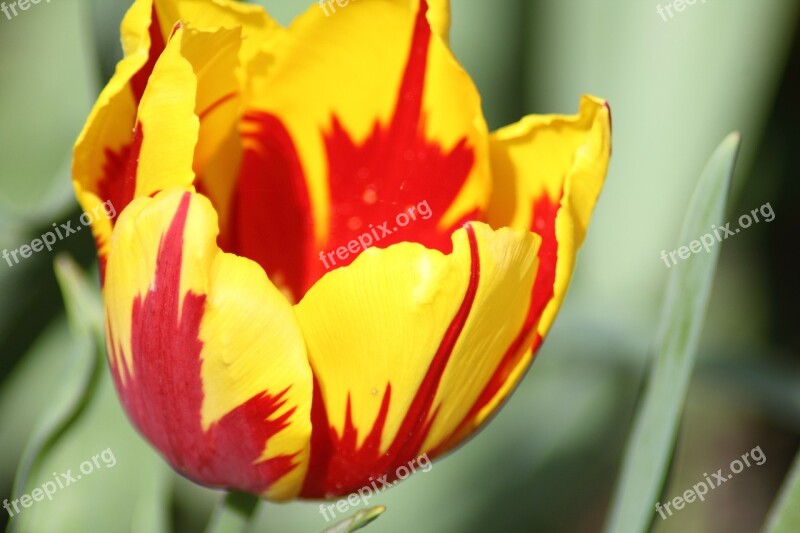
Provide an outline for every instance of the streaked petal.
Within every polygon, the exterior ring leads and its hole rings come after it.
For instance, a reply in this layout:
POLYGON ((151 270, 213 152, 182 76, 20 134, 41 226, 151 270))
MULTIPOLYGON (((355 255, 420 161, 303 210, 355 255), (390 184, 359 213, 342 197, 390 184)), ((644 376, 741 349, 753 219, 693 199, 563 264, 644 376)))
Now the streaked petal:
MULTIPOLYGON (((450 0, 426 0, 429 7, 428 11, 427 18, 432 30, 446 43, 449 41, 450 19, 450 0)), ((408 3, 412 12, 416 13, 420 6, 420 0, 400 0, 408 3)))
MULTIPOLYGON (((425 15, 427 3, 421 0, 419 12, 409 11, 407 1, 373 0, 352 4, 328 17, 315 5, 295 22, 276 51, 276 63, 266 76, 255 80, 253 106, 244 123, 245 151, 237 193, 235 251, 259 262, 274 280, 286 280, 287 291, 297 299, 325 272, 317 254, 342 246, 408 208, 427 200, 434 215, 429 220, 419 221, 377 245, 384 247, 406 240, 449 252, 451 232, 464 222, 479 217, 489 202, 488 134, 474 85, 441 40, 433 36, 425 15)), ((355 255, 335 267, 348 265, 355 255)))
POLYGON ((584 238, 591 214, 606 176, 611 149, 611 120, 609 106, 598 98, 587 96, 581 100, 579 115, 570 116, 552 115, 529 116, 494 133, 491 140, 492 167, 494 183, 494 193, 488 215, 488 222, 494 227, 526 228, 541 235, 543 240, 539 256, 541 263, 534 290, 531 322, 538 322, 536 330, 540 342, 551 325, 564 297, 574 266, 576 254, 584 238))
POLYGON ((531 363, 563 300, 575 261, 575 256, 585 234, 589 219, 604 179, 610 154, 610 116, 605 102, 587 96, 582 100, 580 114, 576 116, 528 116, 519 123, 496 132, 492 138, 492 163, 495 191, 488 215, 489 222, 495 227, 507 226, 534 231, 541 237, 541 246, 538 251, 539 266, 534 283, 529 291, 530 305, 525 318, 515 337, 495 366, 493 374, 451 436, 435 452, 451 449, 481 426, 512 392, 531 363))
POLYGON ((453 252, 449 255, 411 243, 398 244, 384 250, 369 249, 348 267, 329 273, 313 286, 296 308, 317 382, 312 417, 314 431, 309 472, 302 495, 308 497, 331 496, 358 489, 369 476, 394 475, 396 468, 424 452, 436 450, 450 438, 492 376, 497 365, 525 319, 530 302, 526 295, 533 284, 538 238, 530 232, 505 229, 495 232, 483 223, 471 223, 453 235, 453 252))
MULTIPOLYGON (((122 190, 122 183, 130 180, 125 176, 131 173, 127 168, 130 161, 135 159, 138 148, 132 147, 137 108, 144 89, 144 85, 164 47, 164 41, 153 16, 152 1, 138 0, 130 8, 122 22, 121 31, 125 56, 118 64, 114 75, 100 94, 86 123, 76 142, 73 154, 72 175, 78 201, 85 211, 90 211, 109 199, 118 213, 123 209, 122 202, 112 197, 111 182, 118 183, 115 188, 122 190)), ((114 221, 95 217, 92 227, 102 266, 107 254, 107 247, 114 221)))
POLYGON ((257 265, 248 260, 222 253, 216 245, 217 217, 206 198, 180 189, 170 189, 150 198, 136 198, 119 217, 111 243, 104 290, 107 318, 108 351, 113 374, 126 411, 140 432, 163 454, 173 467, 198 483, 264 494, 276 499, 292 498, 298 491, 307 467, 312 379, 303 338, 290 305, 257 265))
MULTIPOLYGON (((154 136, 162 121, 157 120, 163 108, 161 94, 153 95, 148 105, 153 124, 142 126, 145 89, 151 82, 167 90, 166 95, 184 103, 163 119, 172 121, 177 114, 185 119, 189 100, 195 101, 196 86, 202 88, 197 95, 195 113, 202 118, 202 141, 198 147, 196 168, 202 169, 224 141, 226 134, 235 133, 233 111, 244 75, 237 66, 254 64, 264 43, 276 35, 280 28, 259 8, 225 0, 210 2, 191 0, 167 1, 137 0, 129 10, 122 23, 122 38, 124 57, 117 66, 115 74, 101 93, 75 145, 73 165, 73 180, 79 201, 87 211, 106 201, 111 201, 118 213, 136 196, 151 194, 162 186, 158 183, 140 183, 137 178, 144 128, 154 136), (191 65, 179 59, 176 49, 159 69, 157 79, 152 76, 178 21, 214 35, 204 39, 193 39, 181 53, 185 53, 191 65), (201 82, 190 80, 190 74, 201 82), (204 53, 213 47, 213 53, 204 53)), ((102 264, 113 221, 101 220, 93 226, 102 264)), ((191 183, 190 167, 180 166, 181 170, 171 184, 191 183)), ((173 127, 191 133, 192 127, 183 128, 185 120, 173 127)))

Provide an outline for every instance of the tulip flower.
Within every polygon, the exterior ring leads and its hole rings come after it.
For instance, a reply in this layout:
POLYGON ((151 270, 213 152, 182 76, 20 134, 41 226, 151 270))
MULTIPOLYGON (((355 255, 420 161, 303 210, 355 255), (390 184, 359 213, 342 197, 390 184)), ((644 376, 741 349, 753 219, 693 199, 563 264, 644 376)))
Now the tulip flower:
POLYGON ((560 307, 606 173, 610 150, 610 114, 602 99, 584 96, 577 116, 534 115, 489 134, 477 90, 448 48, 449 5, 443 0, 361 0, 326 15, 316 4, 285 29, 258 7, 225 0, 136 0, 121 23, 124 57, 96 103, 74 149, 73 178, 78 200, 87 211, 110 200, 118 215, 92 223, 101 269, 109 364, 122 405, 135 427, 177 471, 200 484, 252 493, 269 499, 329 498, 353 492, 379 478, 394 482, 398 468, 425 454, 432 459, 454 449, 483 426, 519 383, 560 307))

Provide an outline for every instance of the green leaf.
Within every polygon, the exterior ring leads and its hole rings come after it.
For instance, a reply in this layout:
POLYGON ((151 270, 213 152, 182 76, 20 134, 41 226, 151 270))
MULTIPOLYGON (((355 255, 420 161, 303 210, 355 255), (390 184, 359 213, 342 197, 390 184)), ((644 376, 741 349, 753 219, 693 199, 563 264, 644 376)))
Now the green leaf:
POLYGON ((374 507, 362 510, 356 513, 352 516, 326 529, 323 533, 350 533, 359 529, 363 528, 373 521, 379 516, 385 512, 386 506, 379 505, 374 507))
POLYGON ((769 514, 767 522, 764 531, 768 533, 795 533, 800 530, 800 452, 796 458, 793 466, 782 489, 769 514))
MULTIPOLYGON (((657 353, 628 444, 606 531, 616 533, 647 531, 655 516, 655 503, 661 493, 674 447, 677 432, 695 360, 720 248, 719 242, 706 254, 697 254, 671 268, 661 320, 657 353)), ((683 224, 679 245, 685 245, 710 231, 711 225, 722 225, 732 176, 740 143, 739 133, 732 133, 720 144, 704 169, 691 201, 683 224)))
POLYGON ((25 453, 13 496, 18 498, 53 480, 57 475, 71 471, 77 480, 51 494, 53 499, 45 499, 21 511, 10 520, 9 529, 21 532, 54 531, 73 533, 98 530, 166 533, 169 529, 170 484, 175 478, 163 461, 135 432, 120 407, 103 353, 103 315, 97 282, 83 274, 69 258, 59 257, 56 263, 57 276, 62 287, 69 320, 72 326, 73 348, 65 355, 63 346, 50 347, 59 353, 64 370, 58 374, 60 379, 25 453), (94 460, 97 467, 86 473, 82 463, 94 460), (103 462, 97 459, 102 452, 103 462))
MULTIPOLYGON (((66 256, 58 256, 55 265, 56 275, 62 290, 70 324, 78 334, 78 348, 72 353, 73 357, 39 422, 23 454, 14 485, 14 495, 28 493, 29 481, 41 460, 84 409, 93 390, 97 386, 100 367, 99 363, 102 350, 102 308, 96 291, 71 259, 66 256)), ((14 531, 17 521, 12 520, 8 531, 14 531)))

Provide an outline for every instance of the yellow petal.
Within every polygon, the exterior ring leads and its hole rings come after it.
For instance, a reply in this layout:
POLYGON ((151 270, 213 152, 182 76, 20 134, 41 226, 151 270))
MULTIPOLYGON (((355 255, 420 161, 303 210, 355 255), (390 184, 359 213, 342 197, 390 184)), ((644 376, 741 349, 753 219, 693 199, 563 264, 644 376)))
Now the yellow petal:
POLYGON ((276 62, 266 75, 254 78, 252 107, 244 119, 245 155, 236 198, 238 245, 235 252, 256 259, 274 280, 287 279, 287 290, 298 299, 325 272, 317 254, 335 250, 406 209, 426 201, 434 215, 429 220, 419 221, 379 245, 383 247, 406 240, 449 252, 451 233, 465 221, 478 218, 488 205, 490 184, 487 131, 476 88, 442 41, 433 34, 425 16, 425 2, 418 3, 422 11, 411 11, 407 0, 374 0, 355 2, 326 17, 317 4, 293 23, 281 43, 275 46, 276 62), (297 257, 290 263, 303 266, 303 271, 275 264, 275 251, 263 249, 264 235, 246 229, 266 226, 287 237, 281 249, 297 257), (263 206, 276 201, 274 190, 297 192, 279 205, 294 204, 293 211, 304 209, 312 214, 311 221, 288 219, 263 206))
MULTIPOLYGON (((192 57, 191 46, 186 49, 202 88, 197 99, 197 115, 207 114, 203 130, 203 141, 198 148, 198 161, 194 168, 202 168, 218 148, 226 131, 234 133, 230 111, 235 105, 234 98, 221 98, 239 89, 245 76, 241 68, 229 71, 231 66, 244 65, 249 69, 264 54, 262 47, 282 30, 260 8, 226 0, 203 1, 191 0, 136 0, 125 16, 121 29, 124 57, 118 64, 114 75, 100 95, 75 145, 73 163, 73 180, 79 202, 88 211, 109 200, 119 213, 136 194, 150 194, 154 189, 136 183, 137 162, 141 139, 136 137, 137 117, 145 90, 177 22, 192 24, 194 28, 213 33, 228 27, 236 34, 221 32, 217 35, 221 50, 192 57), (230 51, 234 36, 237 40, 232 59, 230 51), (228 106, 228 113, 221 113, 221 103, 228 106)), ((187 79, 188 70, 173 57, 168 67, 161 67, 161 85, 175 81, 181 85, 169 94, 186 90, 193 92, 187 79)), ((102 263, 113 221, 101 220, 93 226, 102 263)), ((184 183, 190 176, 183 170, 174 183, 184 183)), ((187 102, 188 94, 179 98, 180 102, 187 102)))
POLYGON ((181 43, 184 33, 184 29, 178 29, 157 62, 143 95, 138 112, 138 121, 133 138, 141 137, 139 156, 136 168, 133 198, 150 195, 171 186, 190 187, 194 179, 192 168, 194 150, 198 139, 199 121, 195 113, 195 106, 197 90, 197 79, 191 64, 181 53, 181 43))
MULTIPOLYGON (((115 203, 109 191, 110 187, 106 182, 113 180, 121 182, 125 179, 137 109, 142 89, 139 82, 136 93, 131 85, 135 77, 148 76, 164 42, 155 44, 151 58, 151 35, 155 36, 156 32, 150 32, 152 7, 149 0, 138 0, 131 7, 123 20, 121 30, 125 56, 118 64, 114 75, 100 94, 83 129, 76 142, 73 155, 72 175, 77 198, 83 209, 88 212, 108 200, 115 203)), ((92 230, 96 240, 102 265, 107 252, 107 246, 113 225, 111 220, 100 218, 92 222, 92 230)), ((114 205, 118 213, 123 205, 114 205)))
POLYGON ((513 342, 509 345, 494 374, 451 436, 434 450, 434 454, 451 449, 482 425, 514 389, 533 359, 563 300, 572 271, 576 254, 585 234, 591 212, 605 177, 610 151, 610 118, 607 106, 599 99, 587 97, 582 100, 580 115, 571 117, 555 116, 529 116, 517 124, 505 128, 492 135, 492 161, 494 192, 487 219, 492 226, 530 229, 541 237, 541 245, 538 250, 538 269, 533 285, 527 292, 530 302, 526 317, 513 342))
POLYGON ((260 493, 275 499, 288 499, 298 494, 308 463, 312 377, 301 332, 290 305, 254 262, 221 252, 216 244, 217 217, 208 199, 181 189, 170 189, 152 197, 135 199, 119 217, 111 242, 103 294, 106 304, 109 359, 124 407, 138 429, 178 471, 199 483, 260 493))
POLYGON ((487 221, 494 227, 506 226, 529 229, 542 235, 541 264, 534 296, 534 307, 542 314, 536 331, 542 339, 551 325, 564 297, 573 270, 576 253, 584 238, 590 217, 606 176, 611 150, 611 120, 609 108, 603 100, 586 95, 581 101, 579 114, 572 116, 551 115, 529 116, 494 133, 491 139, 491 153, 494 190, 487 221))
POLYGON ((359 488, 370 476, 394 475, 395 469, 422 453, 434 450, 451 437, 493 376, 524 321, 530 302, 528 296, 535 276, 538 237, 526 231, 504 229, 494 232, 483 223, 471 223, 453 235, 453 252, 449 255, 411 243, 398 244, 384 250, 369 249, 348 267, 331 272, 315 284, 296 308, 317 382, 312 418, 314 429, 309 476, 301 494, 308 497, 331 496, 359 488))
MULTIPOLYGON (((488 168, 485 123, 481 113, 479 96, 472 82, 441 41, 434 39, 428 44, 430 29, 417 27, 417 13, 398 3, 385 0, 374 0, 351 4, 328 17, 316 5, 293 23, 282 47, 276 47, 277 61, 270 73, 257 83, 261 87, 254 96, 253 107, 276 116, 285 124, 297 146, 308 180, 319 229, 317 235, 322 239, 328 227, 329 166, 325 135, 330 135, 335 118, 351 139, 360 144, 373 133, 376 124, 389 128, 403 102, 398 96, 408 66, 419 71, 407 86, 412 92, 403 95, 410 105, 409 116, 416 117, 410 126, 420 125, 425 137, 448 151, 463 141, 475 151, 475 162, 462 193, 466 196, 446 219, 449 223, 488 201, 488 168), (422 96, 421 109, 413 109, 413 100, 422 96), (422 57, 410 54, 415 43, 422 57)), ((409 139, 397 144, 411 144, 409 139)))
MULTIPOLYGON (((429 9, 427 15, 428 21, 433 31, 446 43, 449 41, 450 19, 450 0, 426 0, 429 9)), ((401 0, 409 2, 411 12, 417 12, 422 0, 401 0)))

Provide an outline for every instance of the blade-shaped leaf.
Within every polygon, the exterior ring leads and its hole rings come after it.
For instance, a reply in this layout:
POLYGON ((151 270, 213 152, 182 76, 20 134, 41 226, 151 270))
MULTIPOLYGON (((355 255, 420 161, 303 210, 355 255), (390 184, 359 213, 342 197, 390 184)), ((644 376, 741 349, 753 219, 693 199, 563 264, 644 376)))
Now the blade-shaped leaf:
POLYGON ((768 533, 794 533, 800 530, 800 453, 796 458, 793 466, 787 477, 785 484, 769 515, 767 523, 764 531, 768 533))
MULTIPOLYGON (((613 533, 642 532, 647 530, 655 515, 655 503, 662 489, 674 447, 677 432, 695 360, 696 352, 714 277, 720 247, 718 242, 707 254, 697 254, 671 267, 657 345, 657 353, 628 444, 606 531, 613 533)), ((740 143, 740 136, 736 133, 728 136, 714 152, 699 180, 681 230, 680 245, 686 244, 709 232, 709 227, 722 224, 731 180, 740 143)))
MULTIPOLYGON (((61 287, 70 323, 78 338, 78 348, 72 353, 73 357, 54 394, 48 410, 43 414, 23 455, 14 484, 14 494, 27 493, 30 477, 37 467, 37 464, 83 410, 99 380, 102 328, 102 307, 97 294, 74 262, 66 256, 59 256, 55 264, 56 274, 61 287)), ((9 525, 9 531, 14 532, 16 521, 12 520, 9 525)))
POLYGON ((61 353, 64 372, 27 449, 15 491, 15 497, 27 494, 72 471, 74 480, 44 500, 13 515, 9 527, 21 532, 52 531, 71 533, 99 530, 163 533, 169 530, 170 487, 175 477, 154 451, 137 435, 121 409, 103 353, 103 314, 96 282, 86 276, 67 258, 59 257, 56 268, 72 328, 72 346, 67 356, 61 353), (88 473, 83 471, 84 463, 94 460, 96 468, 88 473))

